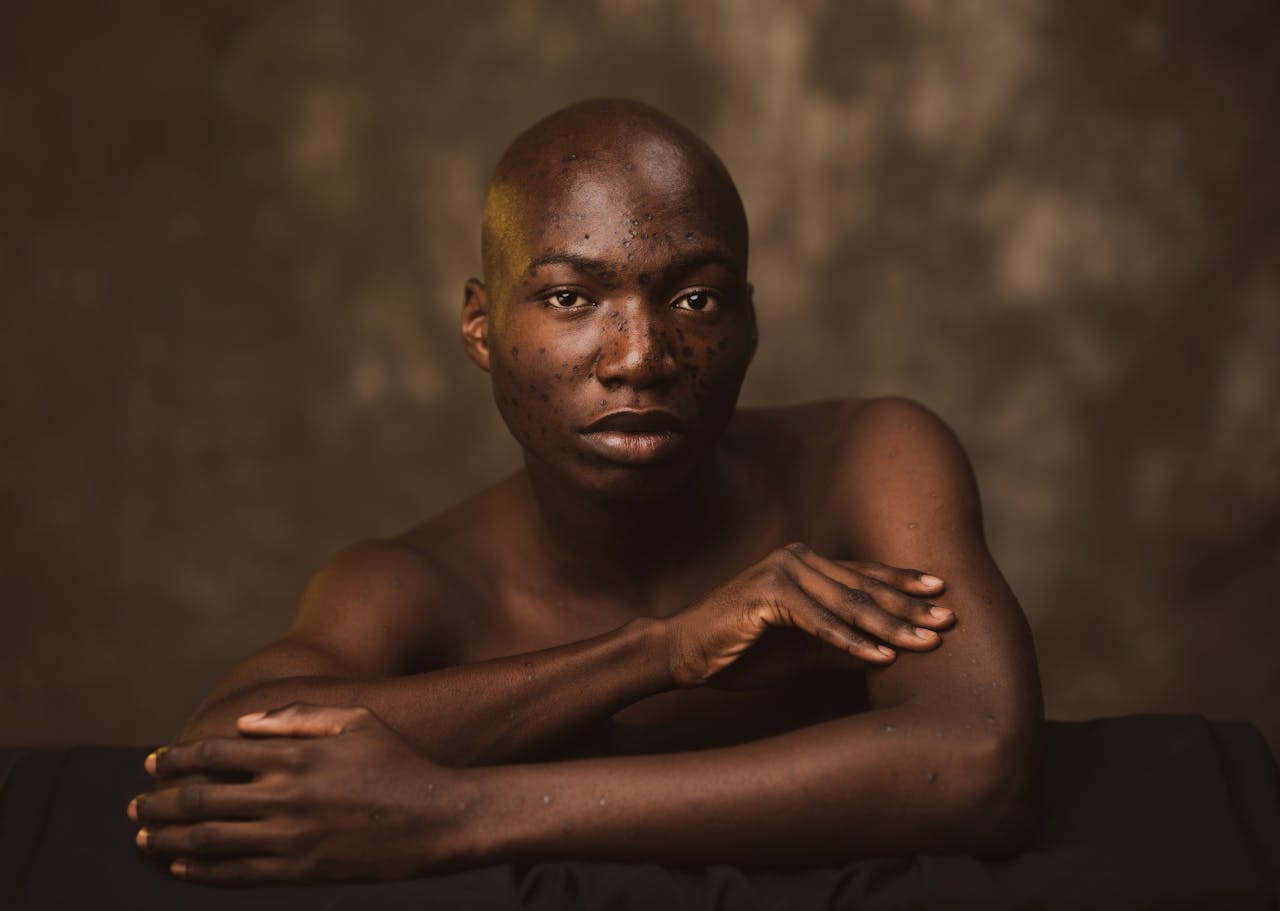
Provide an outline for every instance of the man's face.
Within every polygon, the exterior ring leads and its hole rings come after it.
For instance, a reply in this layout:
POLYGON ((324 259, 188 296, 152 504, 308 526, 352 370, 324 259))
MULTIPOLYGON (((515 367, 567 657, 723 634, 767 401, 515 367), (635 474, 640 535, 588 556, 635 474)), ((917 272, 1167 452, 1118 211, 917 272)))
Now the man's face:
POLYGON ((527 454, 577 486, 605 495, 633 496, 672 487, 703 460, 731 418, 755 342, 754 318, 745 272, 745 238, 735 234, 722 202, 700 187, 698 167, 665 148, 646 150, 642 144, 623 160, 597 161, 557 155, 511 203, 502 224, 491 287, 487 337, 494 395, 503 418, 527 454))

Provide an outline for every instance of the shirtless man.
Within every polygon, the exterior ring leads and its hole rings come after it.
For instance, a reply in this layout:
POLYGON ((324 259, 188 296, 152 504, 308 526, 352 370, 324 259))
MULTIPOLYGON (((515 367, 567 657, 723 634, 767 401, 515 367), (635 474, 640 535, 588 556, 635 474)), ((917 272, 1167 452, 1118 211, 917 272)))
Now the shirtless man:
POLYGON ((496 404, 524 452, 525 469, 396 539, 358 544, 336 555, 308 585, 291 631, 235 667, 212 691, 176 743, 146 759, 158 788, 129 804, 141 847, 187 878, 216 882, 398 877, 510 860, 569 859, 814 867, 896 852, 1009 852, 1030 831, 1042 704, 1030 635, 1021 610, 985 547, 976 485, 960 444, 934 414, 905 399, 856 400, 774 409, 734 409, 757 340, 742 203, 722 163, 697 137, 656 110, 628 101, 592 101, 556 112, 518 137, 501 160, 487 194, 483 224, 484 279, 466 283, 461 330, 468 355, 491 376, 496 404))

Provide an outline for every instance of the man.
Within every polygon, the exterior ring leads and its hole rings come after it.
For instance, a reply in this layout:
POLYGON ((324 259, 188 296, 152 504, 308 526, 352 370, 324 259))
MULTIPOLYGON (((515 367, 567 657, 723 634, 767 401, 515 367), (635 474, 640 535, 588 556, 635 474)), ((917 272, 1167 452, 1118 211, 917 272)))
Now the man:
POLYGON ((1023 614, 984 546, 977 490, 961 446, 935 415, 907 400, 863 400, 766 410, 734 410, 756 342, 745 213, 725 167, 695 135, 646 105, 614 100, 583 102, 553 114, 519 136, 501 159, 488 192, 483 219, 484 280, 467 282, 461 328, 468 355, 491 376, 497 407, 524 451, 525 469, 395 540, 359 544, 335 556, 308 585, 291 632, 235 667, 207 698, 176 744, 147 758, 159 787, 130 804, 140 846, 182 876, 213 882, 398 877, 481 863, 552 858, 812 867, 886 853, 1014 850, 1029 828, 1042 707, 1032 645, 1023 614))

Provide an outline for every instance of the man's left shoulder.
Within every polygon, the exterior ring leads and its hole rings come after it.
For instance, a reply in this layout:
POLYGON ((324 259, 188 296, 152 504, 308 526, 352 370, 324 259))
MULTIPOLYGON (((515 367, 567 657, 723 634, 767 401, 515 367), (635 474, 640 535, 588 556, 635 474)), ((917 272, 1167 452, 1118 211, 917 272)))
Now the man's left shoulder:
POLYGON ((815 443, 829 438, 845 456, 889 451, 907 442, 914 442, 917 448, 949 447, 957 445, 955 436, 939 416, 920 402, 901 396, 832 399, 774 407, 740 409, 735 421, 742 429, 779 436, 792 444, 815 443))

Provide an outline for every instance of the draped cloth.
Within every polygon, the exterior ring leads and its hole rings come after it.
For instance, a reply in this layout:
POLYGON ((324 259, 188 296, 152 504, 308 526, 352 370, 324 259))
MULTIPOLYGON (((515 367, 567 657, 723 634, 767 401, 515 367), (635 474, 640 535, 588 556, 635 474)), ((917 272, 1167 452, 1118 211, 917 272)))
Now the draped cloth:
POLYGON ((862 859, 843 865, 784 871, 715 866, 680 869, 652 864, 561 861, 490 866, 457 873, 389 883, 221 888, 180 881, 137 851, 125 807, 131 797, 150 788, 141 763, 149 748, 83 746, 64 749, 0 749, 0 908, 25 909, 114 907, 204 909, 236 908, 469 909, 787 909, 1005 909, 1280 908, 1280 775, 1266 743, 1248 723, 1187 716, 1139 715, 1047 724, 1041 825, 1031 847, 1012 859, 992 860, 960 855, 924 855, 862 859))

